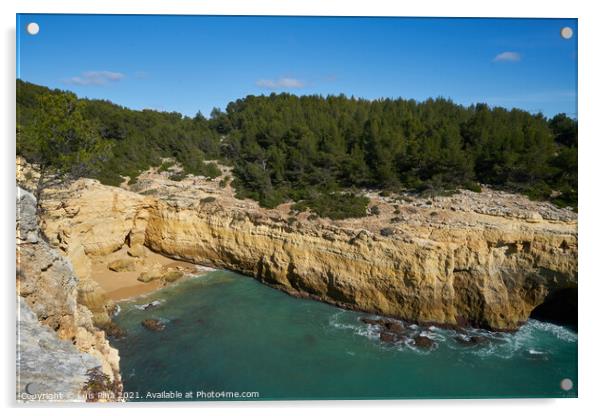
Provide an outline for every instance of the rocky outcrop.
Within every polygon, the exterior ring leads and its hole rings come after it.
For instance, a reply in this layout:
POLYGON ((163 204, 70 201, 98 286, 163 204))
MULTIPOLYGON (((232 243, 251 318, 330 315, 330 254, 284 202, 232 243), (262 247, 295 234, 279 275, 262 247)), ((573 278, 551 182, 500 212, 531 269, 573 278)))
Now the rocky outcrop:
POLYGON ((165 324, 162 322, 156 319, 146 319, 141 322, 142 326, 150 331, 159 332, 163 331, 165 328, 165 324))
POLYGON ((44 226, 47 236, 83 271, 87 259, 126 247, 135 254, 144 240, 144 246, 170 257, 241 272, 294 295, 305 296, 340 306, 418 322, 445 325, 472 325, 496 329, 514 329, 529 317, 532 310, 558 290, 577 287, 577 216, 568 210, 559 210, 547 204, 534 203, 523 197, 486 191, 482 194, 463 192, 458 196, 411 200, 371 197, 371 207, 378 206, 378 213, 362 219, 339 221, 313 220, 304 213, 289 212, 282 207, 276 210, 264 210, 247 201, 238 201, 214 186, 204 189, 202 182, 156 183, 144 178, 153 188, 152 194, 141 190, 140 194, 117 188, 103 186, 92 180, 81 180, 59 198, 49 198, 44 226), (209 194, 216 198, 209 204, 202 202, 209 194))
POLYGON ((157 266, 149 270, 141 273, 136 280, 147 283, 156 280, 160 280, 166 283, 172 283, 180 279, 185 275, 184 271, 177 268, 164 266, 160 267, 157 266))
POLYGON ((429 225, 401 228, 399 234, 385 238, 364 230, 353 230, 316 226, 293 227, 240 213, 182 210, 159 203, 152 209, 148 224, 146 242, 153 250, 197 262, 211 262, 214 266, 238 270, 291 293, 309 296, 345 307, 421 322, 444 324, 468 324, 499 329, 512 329, 528 318, 533 308, 543 302, 550 292, 577 284, 577 238, 570 226, 523 223, 511 220, 481 225, 476 221, 467 226, 450 227, 429 225))
POLYGON ((94 314, 108 315, 107 306, 108 302, 104 299, 91 300, 86 297, 88 292, 95 292, 97 284, 91 280, 79 281, 68 259, 64 258, 58 251, 47 243, 38 229, 35 198, 28 192, 18 187, 17 194, 17 291, 20 301, 20 321, 18 325, 18 345, 20 353, 18 359, 18 396, 31 390, 22 390, 30 383, 42 383, 44 392, 63 393, 62 400, 82 400, 74 393, 81 393, 86 371, 98 366, 118 390, 121 383, 118 352, 109 345, 104 332, 95 327, 94 314), (87 304, 96 304, 97 310, 88 308, 87 304), (40 378, 40 371, 45 374, 40 378))
POLYGON ((17 326, 17 399, 24 401, 83 401, 82 392, 83 387, 87 381, 86 373, 91 369, 102 365, 98 358, 78 350, 70 341, 59 338, 56 332, 46 325, 42 324, 23 298, 19 297, 18 303, 17 326))
POLYGON ((109 270, 116 271, 116 272, 127 271, 134 271, 136 268, 136 261, 133 259, 118 259, 109 263, 108 266, 109 270))

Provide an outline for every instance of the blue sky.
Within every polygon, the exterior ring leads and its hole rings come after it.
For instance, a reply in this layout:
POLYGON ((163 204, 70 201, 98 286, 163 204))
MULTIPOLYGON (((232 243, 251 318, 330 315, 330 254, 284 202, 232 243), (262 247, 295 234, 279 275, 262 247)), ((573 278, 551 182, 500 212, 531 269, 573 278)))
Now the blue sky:
POLYGON ((274 17, 50 15, 17 15, 17 76, 21 79, 55 88, 71 90, 83 97, 108 99, 118 104, 137 109, 150 108, 192 115, 199 111, 208 116, 213 107, 225 108, 228 102, 245 96, 283 92, 298 94, 343 94, 372 99, 383 97, 423 99, 442 96, 466 105, 481 102, 508 107, 516 107, 550 116, 560 112, 577 117, 577 19, 483 19, 274 17), (41 29, 35 37, 26 33, 26 25, 33 20, 41 29), (569 26, 575 34, 570 40, 560 37, 560 29, 569 26))

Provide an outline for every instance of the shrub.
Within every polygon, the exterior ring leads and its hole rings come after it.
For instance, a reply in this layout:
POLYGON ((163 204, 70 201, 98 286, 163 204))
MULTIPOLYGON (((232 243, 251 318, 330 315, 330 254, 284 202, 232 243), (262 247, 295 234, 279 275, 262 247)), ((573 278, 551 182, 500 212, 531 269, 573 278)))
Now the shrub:
POLYGON ((201 170, 200 174, 209 178, 213 179, 221 175, 221 172, 219 168, 216 164, 212 162, 213 163, 203 163, 203 167, 204 166, 201 170))
POLYGON ((161 164, 158 170, 159 173, 167 171, 170 168, 175 165, 175 162, 171 161, 166 161, 161 164))
POLYGON ((364 196, 359 196, 349 193, 321 193, 309 199, 300 201, 293 206, 293 208, 301 211, 308 209, 321 217, 327 217, 333 219, 357 218, 365 216, 367 206, 369 202, 368 198, 364 196))
POLYGON ((219 185, 221 188, 225 188, 230 182, 231 179, 230 176, 226 176, 226 177, 220 180, 219 185))
POLYGON ((387 237, 392 235, 396 232, 395 231, 393 228, 389 227, 386 227, 380 230, 380 234, 385 237, 387 237))
POLYGON ((180 172, 178 173, 174 173, 169 176, 169 179, 173 181, 181 181, 187 177, 187 176, 184 172, 180 172))
POLYGON ((369 211, 370 211, 370 214, 373 215, 377 216, 380 215, 381 212, 379 206, 375 205, 376 206, 372 206, 369 211))
POLYGON ((83 392, 86 396, 86 401, 91 402, 96 402, 103 398, 109 394, 115 397, 117 396, 118 385, 115 380, 111 381, 109 376, 103 372, 99 366, 88 370, 86 373, 88 379, 84 385, 83 392))
POLYGON ((476 182, 468 182, 464 184, 464 188, 473 192, 479 193, 483 191, 482 190, 481 185, 476 182))
POLYGON ((543 200, 548 199, 553 190, 544 182, 539 182, 534 184, 526 190, 527 196, 532 200, 543 200))

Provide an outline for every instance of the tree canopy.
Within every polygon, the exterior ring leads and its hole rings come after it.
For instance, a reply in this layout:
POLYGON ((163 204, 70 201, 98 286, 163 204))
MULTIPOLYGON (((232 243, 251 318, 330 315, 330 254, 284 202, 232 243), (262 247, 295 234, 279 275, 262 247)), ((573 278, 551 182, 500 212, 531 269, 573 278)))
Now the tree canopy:
POLYGON ((83 115, 85 103, 77 99, 76 95, 69 93, 62 94, 40 94, 36 99, 37 110, 28 123, 18 123, 17 134, 17 153, 21 154, 29 161, 37 165, 39 172, 39 179, 36 186, 36 196, 39 204, 41 193, 46 186, 56 181, 61 181, 68 177, 90 176, 100 171, 103 165, 109 158, 111 143, 102 139, 95 125, 83 115))
MULTIPOLYGON (((190 118, 180 114, 148 110, 134 111, 106 101, 77 99, 70 93, 17 81, 18 132, 38 128, 38 140, 30 141, 27 135, 18 134, 17 153, 29 158, 43 150, 61 123, 74 123, 84 130, 93 129, 100 139, 110 144, 111 152, 98 172, 88 174, 108 184, 119 184, 125 175, 133 178, 150 166, 160 166, 162 157, 173 157, 182 164, 186 172, 214 177, 219 173, 215 166, 204 161, 217 159, 234 167, 234 185, 238 196, 252 198, 270 208, 290 199, 323 215, 340 218, 357 215, 365 201, 354 197, 358 188, 397 191, 403 190, 437 192, 466 188, 478 191, 479 183, 526 194, 532 198, 550 200, 559 205, 577 207, 577 121, 563 114, 548 119, 540 114, 533 114, 517 109, 510 110, 481 104, 465 107, 441 98, 419 102, 401 99, 366 100, 343 96, 297 96, 289 94, 272 94, 268 96, 248 96, 230 103, 224 111, 214 108, 208 120, 200 114, 190 118), (80 105, 78 116, 69 121, 48 119, 45 124, 39 124, 38 116, 45 106, 63 107, 65 100, 80 105), (349 210, 334 209, 336 205, 349 206, 349 210)), ((54 155, 46 154, 49 163, 61 165, 54 155)), ((91 142, 83 141, 81 151, 88 151, 91 142)))

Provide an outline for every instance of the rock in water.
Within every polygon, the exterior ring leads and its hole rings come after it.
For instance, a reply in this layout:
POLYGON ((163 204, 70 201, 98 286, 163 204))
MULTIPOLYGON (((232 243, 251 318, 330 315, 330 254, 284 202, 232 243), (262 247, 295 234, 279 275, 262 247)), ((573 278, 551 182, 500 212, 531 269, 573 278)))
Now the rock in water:
POLYGON ((382 342, 389 343, 393 343, 398 341, 398 336, 397 338, 396 334, 389 332, 381 332, 379 336, 379 337, 382 342))
POLYGON ((397 322, 389 321, 384 324, 384 326, 387 330, 396 334, 401 335, 405 333, 405 329, 404 328, 401 324, 397 322))
POLYGON ((464 346, 472 346, 486 344, 490 342, 491 341, 487 338, 483 336, 457 336, 453 338, 456 342, 464 346))
POLYGON ((154 309, 161 305, 161 301, 157 300, 155 300, 151 302, 143 305, 141 307, 137 307, 140 309, 147 310, 154 309))
POLYGON ((422 349, 429 349, 434 346, 434 341, 427 337, 426 336, 418 335, 413 338, 415 346, 422 349))
POLYGON ((359 319, 362 322, 369 325, 382 325, 384 322, 384 320, 380 319, 374 319, 363 317, 359 319))
POLYGON ((163 331, 166 327, 164 323, 163 323, 157 319, 147 319, 141 322, 142 326, 149 330, 157 332, 159 332, 163 331))

